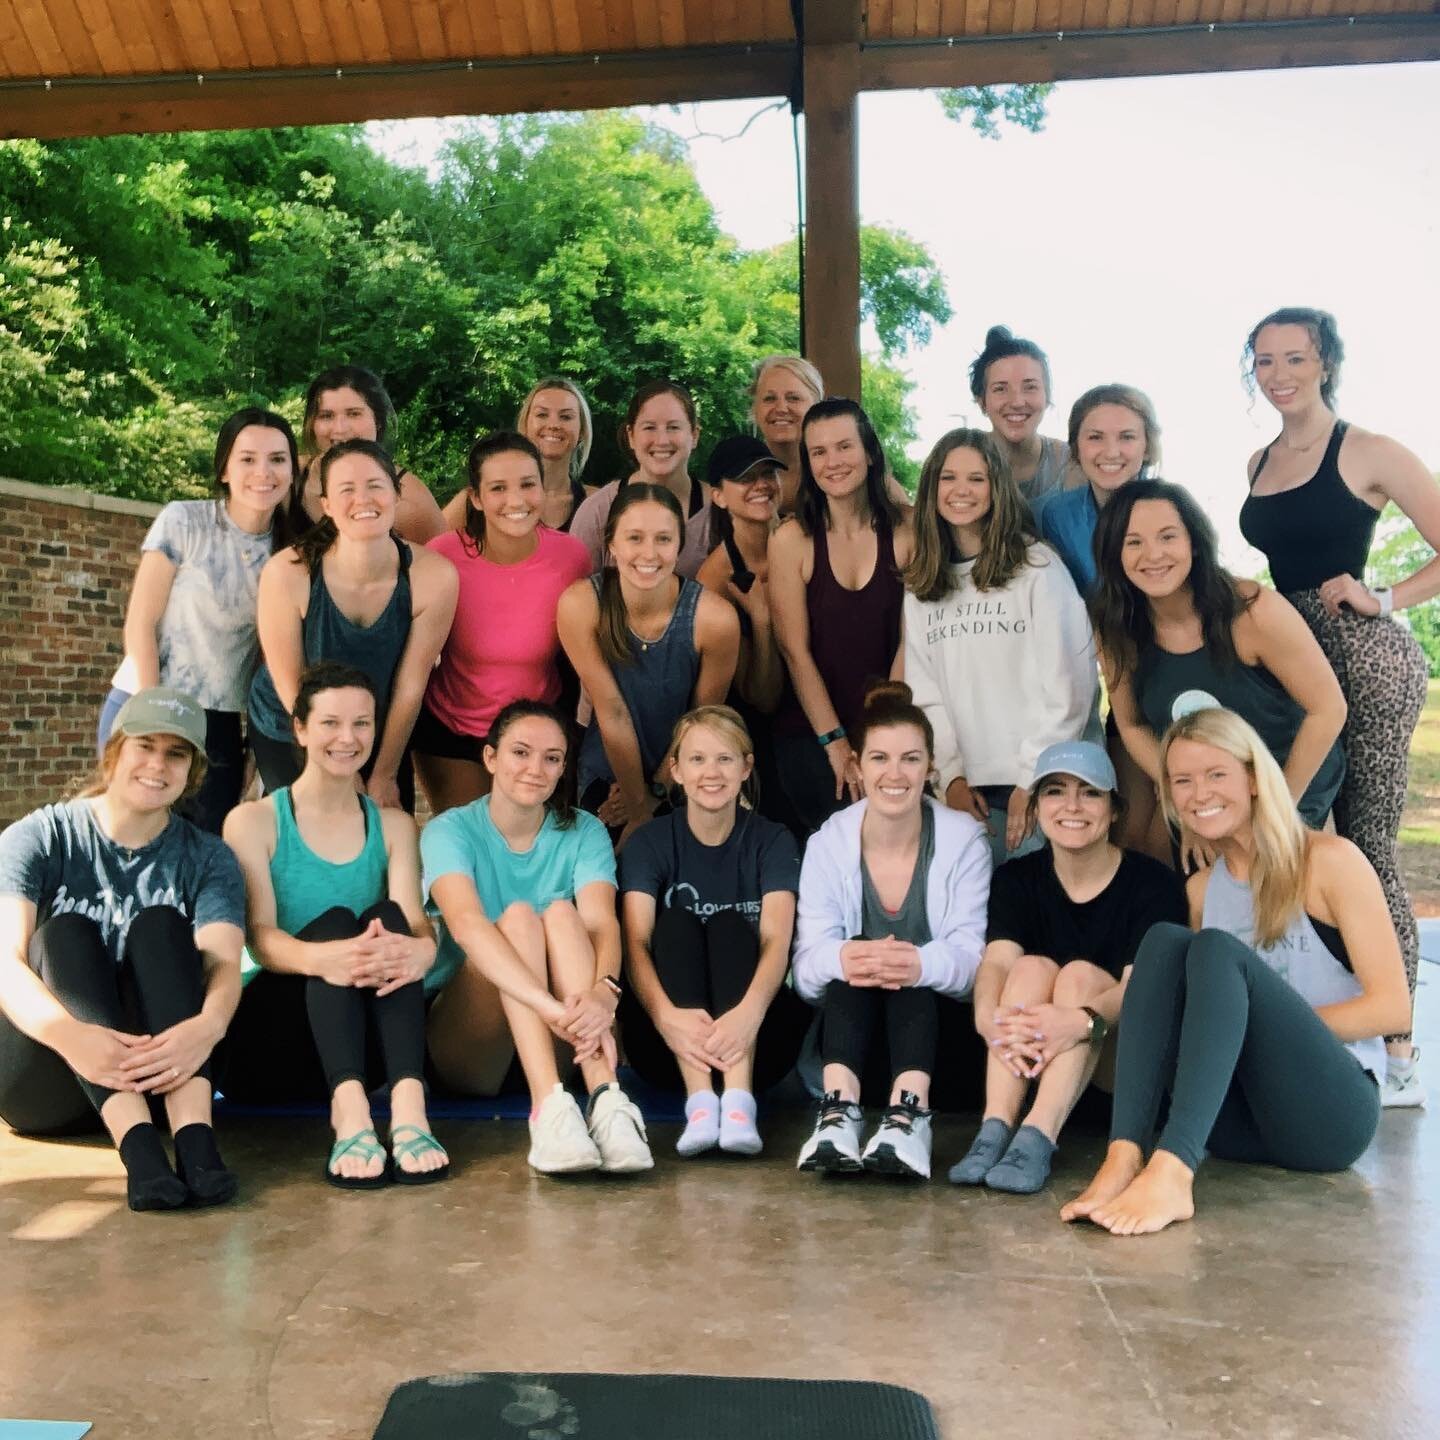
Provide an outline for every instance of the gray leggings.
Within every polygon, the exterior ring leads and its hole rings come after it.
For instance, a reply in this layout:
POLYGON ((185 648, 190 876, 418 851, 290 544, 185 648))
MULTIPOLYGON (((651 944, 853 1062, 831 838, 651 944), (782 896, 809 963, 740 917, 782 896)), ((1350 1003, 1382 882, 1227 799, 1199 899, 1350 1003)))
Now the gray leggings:
POLYGON ((1208 1150, 1220 1158, 1308 1171, 1336 1171, 1350 1166, 1372 1140, 1379 1118, 1378 1085, 1305 1001, 1283 978, 1233 935, 1212 928, 1195 933, 1169 922, 1153 925, 1139 948, 1125 996, 1118 1042, 1111 1139, 1131 1141, 1146 1150, 1154 1136, 1163 1099, 1169 1095, 1169 1113, 1156 1147, 1173 1153, 1194 1171, 1208 1150))

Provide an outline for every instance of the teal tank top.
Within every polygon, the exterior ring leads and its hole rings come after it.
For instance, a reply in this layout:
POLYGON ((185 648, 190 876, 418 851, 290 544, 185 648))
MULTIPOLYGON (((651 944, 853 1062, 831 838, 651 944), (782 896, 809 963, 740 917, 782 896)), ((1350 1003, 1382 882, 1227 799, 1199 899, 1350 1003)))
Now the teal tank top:
POLYGON ((387 896, 388 890, 388 862, 379 809, 368 796, 360 796, 365 822, 365 840, 360 854, 346 864, 333 863, 314 853, 304 841, 295 822, 289 787, 282 787, 273 795, 277 826, 276 847, 269 866, 276 903, 278 929, 297 937, 314 919, 333 907, 343 907, 358 915, 387 896))

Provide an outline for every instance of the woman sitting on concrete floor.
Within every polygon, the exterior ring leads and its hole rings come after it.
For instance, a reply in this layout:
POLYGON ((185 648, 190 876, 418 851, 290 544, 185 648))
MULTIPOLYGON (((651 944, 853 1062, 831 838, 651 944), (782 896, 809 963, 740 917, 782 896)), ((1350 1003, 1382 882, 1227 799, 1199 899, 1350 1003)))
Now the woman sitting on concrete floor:
POLYGON ((1137 951, 1119 1035, 1111 1141, 1105 1160, 1086 1191, 1060 1211, 1064 1220, 1086 1218, 1120 1235, 1151 1233, 1194 1214, 1194 1175, 1207 1150, 1220 1158, 1321 1172, 1350 1166, 1375 1135, 1386 1060, 1382 1036, 1406 1023, 1409 1001, 1400 949, 1378 877, 1353 843, 1306 829, 1295 808, 1284 773, 1256 732, 1233 712, 1211 708, 1187 714, 1168 729, 1161 748, 1165 814, 1214 848, 1218 859, 1187 882, 1192 931, 1170 924, 1155 925, 1137 951), (1168 1094, 1168 1120, 1155 1141, 1159 1109, 1168 1094))
POLYGON ((303 671, 294 706, 295 736, 306 760, 293 784, 231 812, 224 835, 240 860, 247 884, 250 949, 264 970, 250 969, 244 994, 221 1053, 219 1086, 232 1099, 279 1102, 329 1097, 335 1140, 323 1175, 339 1188, 372 1189, 394 1181, 414 1185, 446 1178, 449 1158, 429 1131, 424 1092, 425 1016, 423 984, 435 961, 435 940, 421 900, 416 823, 400 809, 382 808, 356 787, 356 777, 374 745, 376 700, 371 679, 356 668, 324 661, 303 671), (373 1027, 390 1093, 389 1157, 374 1129, 368 1095, 377 1066, 367 1062, 367 1032, 373 1027))
POLYGON ((872 686, 854 734, 865 798, 830 818, 808 842, 801 873, 794 979, 801 996, 821 1007, 822 1102, 816 1127, 799 1154, 800 1170, 872 1171, 926 1179, 930 1174, 932 1077, 941 1048, 941 1030, 973 1034, 969 1014, 941 1017, 942 998, 968 998, 981 958, 991 866, 989 842, 979 820, 938 803, 927 793, 935 761, 930 723, 901 682, 872 686), (889 1106, 861 1154, 862 1082, 884 1045, 889 1106))
POLYGON ((685 805, 645 825, 632 836, 621 857, 623 916, 631 993, 622 999, 622 1025, 628 1061, 649 1084, 669 1089, 683 1079, 687 1124, 675 1148, 684 1157, 716 1147, 734 1154, 759 1154, 755 1098, 792 1069, 811 1019, 808 1009, 786 985, 799 876, 799 850, 789 830, 753 809, 753 742, 738 713, 724 705, 692 710, 678 721, 668 754, 674 779, 684 790, 685 805), (714 1091, 714 1072, 723 1077, 723 1094, 714 1091))
POLYGON ((517 1055, 532 1099, 530 1165, 541 1173, 648 1170, 653 1164, 640 1113, 616 1082, 613 1024, 620 991, 620 932, 616 914, 615 860, 604 825, 556 794, 566 767, 567 731, 560 713, 542 702, 519 700, 500 710, 482 754, 493 781, 489 795, 437 817, 424 828, 421 841, 427 893, 445 921, 438 966, 447 983, 432 1012, 430 1034, 432 1061, 444 1082, 469 1094, 496 1095, 517 1055), (554 1042, 557 1037, 572 1047, 590 1096, 587 1120, 561 1081, 554 1042))
POLYGON ((239 867, 225 844, 172 812, 176 803, 199 788, 205 771, 206 712, 192 696, 153 687, 133 694, 116 715, 95 782, 75 800, 42 806, 0 835, 0 1116, 19 1133, 60 1135, 89 1128, 92 1105, 120 1150, 130 1207, 138 1211, 224 1203, 236 1193, 236 1178, 219 1156, 212 1129, 211 1052, 225 1032, 239 997, 245 899, 239 867), (153 1097, 161 1098, 174 1138, 177 1168, 173 1170, 151 1115, 153 1097))
POLYGON ((1049 845, 999 867, 992 878, 986 948, 974 989, 975 1025, 989 1048, 983 1124, 968 1153, 950 1172, 952 1182, 1018 1193, 1037 1193, 1047 1181, 1059 1131, 1091 1078, 1108 1093, 1113 1087, 1114 1046, 1121 1005, 1136 949, 1154 922, 1185 922, 1183 883, 1173 870, 1150 857, 1120 848, 1112 838, 1126 817, 1114 766, 1099 744, 1077 741, 1048 747, 1038 758, 1028 817, 1049 845), (1029 1093, 1025 1124, 1015 1129, 1029 1093))

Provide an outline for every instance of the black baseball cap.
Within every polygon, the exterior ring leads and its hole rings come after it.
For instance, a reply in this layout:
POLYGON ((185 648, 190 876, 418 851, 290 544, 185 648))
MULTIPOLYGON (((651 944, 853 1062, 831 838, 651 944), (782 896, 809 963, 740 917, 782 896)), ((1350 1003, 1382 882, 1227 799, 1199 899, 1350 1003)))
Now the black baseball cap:
POLYGON ((738 434, 721 439, 714 447, 709 457, 706 470, 706 481, 713 486, 724 480, 739 480, 759 466, 768 465, 784 470, 786 465, 757 437, 738 434))

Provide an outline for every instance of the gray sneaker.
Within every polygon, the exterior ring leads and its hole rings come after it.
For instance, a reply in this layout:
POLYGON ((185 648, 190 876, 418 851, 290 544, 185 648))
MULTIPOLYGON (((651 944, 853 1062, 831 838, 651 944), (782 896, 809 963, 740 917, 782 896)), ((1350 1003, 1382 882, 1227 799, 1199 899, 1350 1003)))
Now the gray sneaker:
POLYGON ((888 1108, 863 1153, 862 1162, 867 1171, 902 1177, 929 1180, 931 1171, 932 1129, 931 1112, 906 1099, 888 1108))
POLYGON ((862 1168, 860 1147, 863 1112, 857 1104, 840 1100, 838 1093, 831 1093, 822 1101, 815 1129, 802 1147, 797 1163, 799 1170, 841 1173, 858 1173, 862 1168))
POLYGON ((1381 1090, 1381 1104, 1383 1108, 1425 1108, 1427 1098, 1419 1077, 1418 1064, 1420 1053, 1419 1047, 1412 1047, 1412 1052, 1408 1062, 1389 1055, 1384 1083, 1381 1090))

